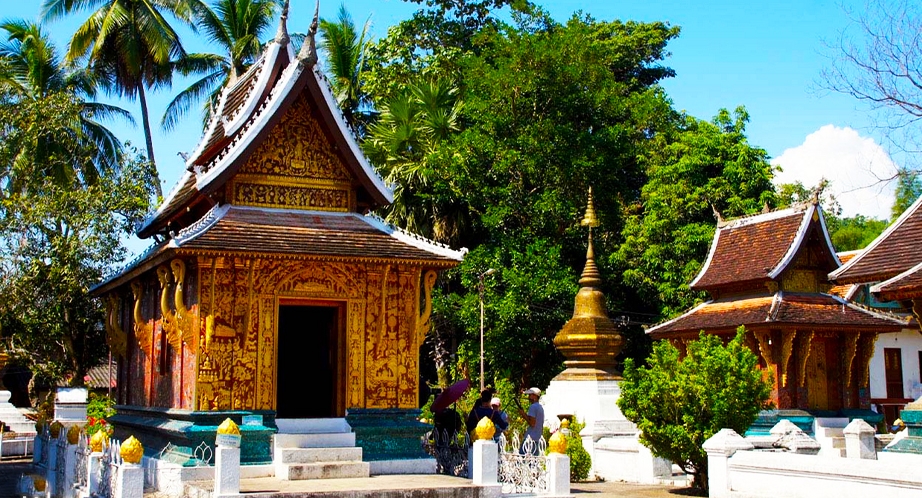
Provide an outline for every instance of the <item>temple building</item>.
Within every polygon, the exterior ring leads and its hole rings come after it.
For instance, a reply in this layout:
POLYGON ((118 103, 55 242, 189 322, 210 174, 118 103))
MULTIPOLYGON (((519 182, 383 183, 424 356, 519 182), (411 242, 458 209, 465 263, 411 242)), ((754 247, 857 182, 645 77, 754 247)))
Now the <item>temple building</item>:
POLYGON ((711 298, 680 316, 649 329, 648 333, 655 339, 668 339, 682 350, 684 342, 697 338, 700 332, 731 337, 739 326, 746 326, 749 347, 760 357, 760 365, 775 379, 772 400, 778 410, 801 409, 822 417, 851 416, 862 413, 873 422, 880 418, 869 411, 869 366, 878 336, 883 333, 901 331, 906 322, 898 317, 864 308, 830 293, 833 286, 826 276, 841 265, 829 238, 821 207, 814 201, 784 209, 727 221, 719 221, 707 259, 700 272, 690 285, 691 289, 706 291, 711 298))
POLYGON ((902 334, 884 345, 879 363, 879 387, 874 400, 881 405, 889 423, 901 416, 900 412, 908 401, 922 397, 922 339, 919 335, 922 310, 922 251, 918 242, 922 236, 922 197, 920 197, 874 241, 844 264, 829 274, 830 280, 851 290, 851 298, 877 308, 883 307, 913 315, 915 319, 902 334))
POLYGON ((316 61, 316 19, 299 52, 295 52, 286 28, 287 1, 277 33, 251 68, 223 88, 199 147, 187 158, 186 171, 155 212, 141 226, 137 234, 156 243, 117 274, 91 290, 108 304, 106 326, 110 348, 118 359, 116 435, 134 434, 152 455, 167 445, 193 449, 203 441, 213 445, 216 425, 231 416, 243 429, 243 463, 269 462, 272 458, 271 434, 326 431, 353 433, 364 460, 400 460, 423 456, 418 439, 426 427, 417 421, 420 403, 419 349, 430 327, 431 293, 438 271, 458 265, 464 253, 392 227, 368 213, 392 201, 392 193, 361 152, 316 61), (324 430, 311 425, 310 420, 327 422, 324 430))

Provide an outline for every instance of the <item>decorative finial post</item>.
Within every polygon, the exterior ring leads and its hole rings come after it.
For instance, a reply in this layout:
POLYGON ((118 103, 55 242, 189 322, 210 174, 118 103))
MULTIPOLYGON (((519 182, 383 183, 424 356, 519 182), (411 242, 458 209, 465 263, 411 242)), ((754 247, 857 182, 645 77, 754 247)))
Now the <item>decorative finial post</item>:
POLYGON ((303 44, 297 56, 298 60, 302 63, 308 66, 316 65, 318 58, 316 43, 316 36, 319 25, 319 0, 317 0, 315 8, 315 14, 306 36, 303 44))
POLYGON ((282 7, 278 29, 274 41, 283 47, 289 43, 290 37, 287 28, 287 23, 289 8, 289 0, 285 0, 282 7))

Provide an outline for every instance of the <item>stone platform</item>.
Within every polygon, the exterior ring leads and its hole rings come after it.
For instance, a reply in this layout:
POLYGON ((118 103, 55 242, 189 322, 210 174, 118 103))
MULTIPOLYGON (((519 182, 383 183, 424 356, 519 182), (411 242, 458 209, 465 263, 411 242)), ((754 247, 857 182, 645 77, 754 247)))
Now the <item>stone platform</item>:
MULTIPOLYGON (((352 478, 300 481, 290 481, 269 477, 246 479, 240 481, 241 498, 305 498, 312 497, 379 498, 424 497, 429 498, 485 498, 489 496, 484 489, 473 485, 471 480, 443 475, 387 475, 364 478, 352 478)), ((185 484, 185 496, 191 498, 212 498, 213 481, 197 481, 185 484)))

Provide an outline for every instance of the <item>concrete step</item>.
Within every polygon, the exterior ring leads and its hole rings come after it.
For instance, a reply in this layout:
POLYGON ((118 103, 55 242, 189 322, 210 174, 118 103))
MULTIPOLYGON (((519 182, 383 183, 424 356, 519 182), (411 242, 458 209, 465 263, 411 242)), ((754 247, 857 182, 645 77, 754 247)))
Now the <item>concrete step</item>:
POLYGON ((300 464, 277 464, 276 477, 287 480, 329 479, 346 478, 366 478, 370 476, 370 465, 366 462, 357 461, 353 462, 324 462, 300 464))
POLYGON ((282 418, 275 421, 280 433, 294 434, 351 432, 351 428, 344 418, 324 418, 302 419, 286 419, 282 418))
POLYGON ((821 437, 832 438, 840 437, 844 437, 844 428, 834 427, 819 427, 816 436, 817 439, 821 437))
POLYGON ((843 451, 846 447, 846 441, 844 436, 842 437, 835 437, 831 438, 832 440, 832 447, 836 449, 843 449, 843 451))
POLYGON ((345 447, 343 448, 275 448, 275 461, 285 464, 316 463, 323 462, 362 461, 362 448, 358 447, 345 447))
POLYGON ((346 433, 338 432, 336 433, 325 433, 301 434, 279 433, 274 436, 274 448, 332 448, 355 447, 355 434, 350 432, 346 433))

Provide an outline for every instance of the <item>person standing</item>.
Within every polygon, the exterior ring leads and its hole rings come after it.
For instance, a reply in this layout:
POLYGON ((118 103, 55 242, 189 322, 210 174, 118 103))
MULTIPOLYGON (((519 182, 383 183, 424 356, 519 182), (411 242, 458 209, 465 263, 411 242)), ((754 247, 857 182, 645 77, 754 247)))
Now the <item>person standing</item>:
MULTIPOLYGON (((490 405, 493 411, 498 414, 501 420, 508 426, 508 415, 505 411, 501 409, 501 400, 497 397, 493 397, 490 402, 490 405)), ((498 442, 505 429, 505 428, 500 429, 497 425, 497 430, 494 436, 494 441, 498 442)))
POLYGON ((499 413, 491 407, 490 402, 494 392, 490 390, 484 390, 481 395, 476 404, 469 413, 466 424, 467 431, 472 432, 481 419, 485 417, 490 419, 497 430, 502 431, 508 427, 508 422, 502 419, 499 413))
POLYGON ((538 443, 543 436, 544 414, 543 406, 539 402, 541 394, 541 390, 535 387, 533 387, 523 392, 528 396, 530 404, 527 411, 522 412, 523 417, 527 421, 528 427, 525 432, 525 436, 520 453, 526 454, 525 448, 529 437, 533 442, 530 453, 534 455, 538 454, 538 443))

